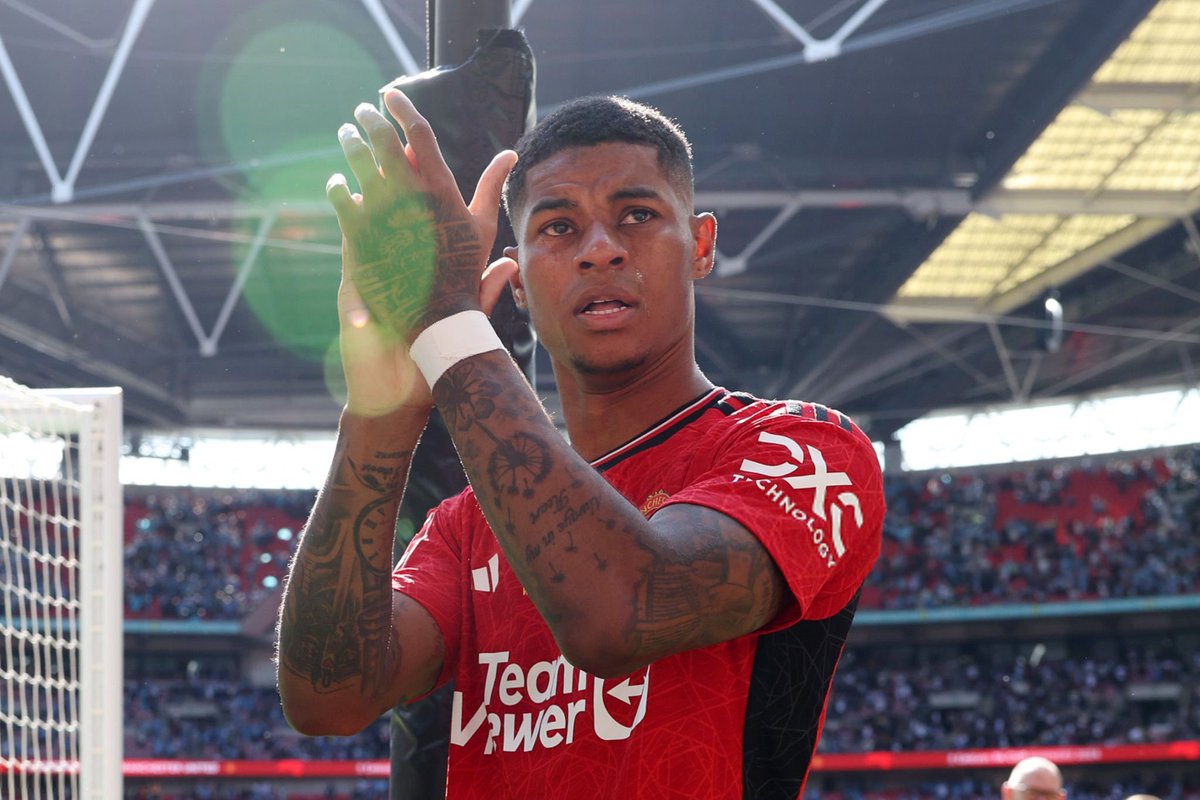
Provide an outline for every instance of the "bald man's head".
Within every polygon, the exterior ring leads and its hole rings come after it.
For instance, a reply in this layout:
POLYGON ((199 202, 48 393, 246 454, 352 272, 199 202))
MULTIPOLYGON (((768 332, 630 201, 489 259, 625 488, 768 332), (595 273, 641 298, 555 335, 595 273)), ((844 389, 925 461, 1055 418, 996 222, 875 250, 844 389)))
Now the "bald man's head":
POLYGON ((1055 763, 1043 757, 1031 757, 1018 762, 1001 788, 1001 792, 1003 800, 1056 800, 1065 797, 1061 772, 1055 763))

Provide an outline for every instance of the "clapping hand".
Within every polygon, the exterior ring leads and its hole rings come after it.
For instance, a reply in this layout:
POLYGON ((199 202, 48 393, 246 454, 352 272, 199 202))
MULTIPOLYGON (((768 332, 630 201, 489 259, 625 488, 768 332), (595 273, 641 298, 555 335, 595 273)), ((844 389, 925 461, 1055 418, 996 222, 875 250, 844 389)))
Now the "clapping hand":
POLYGON ((470 204, 465 202, 443 157, 432 129, 403 93, 392 89, 384 97, 386 107, 400 124, 405 143, 394 125, 376 107, 363 103, 354 114, 366 137, 350 122, 339 129, 339 140, 361 192, 352 192, 344 175, 336 173, 327 183, 327 195, 335 210, 343 236, 343 272, 338 298, 342 358, 348 386, 348 410, 366 416, 380 416, 402 407, 428 409, 432 404, 428 387, 408 355, 408 345, 421 330, 440 319, 460 311, 481 309, 489 314, 517 264, 507 257, 486 265, 496 235, 501 188, 517 157, 512 151, 501 151, 484 170, 470 204))

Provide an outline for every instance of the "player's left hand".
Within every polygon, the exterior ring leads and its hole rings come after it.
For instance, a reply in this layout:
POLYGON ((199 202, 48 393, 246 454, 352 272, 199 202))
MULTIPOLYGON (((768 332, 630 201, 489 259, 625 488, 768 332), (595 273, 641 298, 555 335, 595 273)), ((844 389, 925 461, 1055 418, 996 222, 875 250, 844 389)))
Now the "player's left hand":
MULTIPOLYGON (((433 405, 430 389, 409 355, 408 346, 397 333, 379 323, 372 315, 349 276, 354 273, 354 261, 347 241, 343 239, 343 272, 337 302, 340 324, 339 346, 346 389, 346 408, 352 414, 363 417, 379 417, 403 408, 427 414, 433 405)), ((518 266, 512 259, 502 258, 491 263, 483 273, 478 289, 478 300, 483 312, 490 315, 518 266)))
POLYGON ((352 257, 350 280, 375 319, 409 342, 433 322, 460 311, 480 309, 480 281, 496 234, 501 188, 517 157, 509 149, 496 155, 481 176, 470 204, 465 202, 442 155, 431 126, 401 91, 391 89, 384 97, 386 107, 399 123, 406 144, 393 124, 378 110, 366 102, 355 109, 355 118, 367 137, 363 139, 357 127, 347 123, 339 132, 346 158, 362 191, 353 195, 343 182, 328 193, 352 257))

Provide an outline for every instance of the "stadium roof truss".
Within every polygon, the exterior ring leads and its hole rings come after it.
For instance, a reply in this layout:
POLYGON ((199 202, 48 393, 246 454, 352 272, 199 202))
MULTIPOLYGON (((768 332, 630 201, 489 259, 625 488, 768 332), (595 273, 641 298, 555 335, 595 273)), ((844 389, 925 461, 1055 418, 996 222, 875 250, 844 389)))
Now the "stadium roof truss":
POLYGON ((1020 157, 995 191, 989 193, 901 287, 895 311, 911 319, 921 318, 920 300, 949 298, 965 300, 970 310, 1003 314, 1123 252, 1171 224, 1181 221, 1194 232, 1192 217, 1200 208, 1200 46, 1200 3, 1196 0, 1165 0, 1156 7, 1020 157))
MULTIPOLYGON (((1200 0, 1135 0, 1098 19, 1083 0, 914 0, 742 0, 699 14, 684 0, 612 3, 601 13, 551 3, 516 0, 512 10, 536 50, 540 109, 585 92, 616 92, 656 103, 690 130, 697 157, 697 206, 719 212, 722 236, 716 276, 698 287, 698 358, 715 381, 765 394, 809 395, 845 407, 883 436, 931 408, 1194 379, 1190 363, 1199 356, 1195 220, 1200 201, 1200 52, 1200 0), (1045 323, 1032 311, 1050 288, 1062 291, 1074 362, 1036 347, 1045 323)), ((199 87, 240 58, 230 42, 250 40, 287 16, 325 25, 330 0, 304 0, 284 16, 272 0, 218 0, 204 13, 145 0, 66 0, 55 10, 0 0, 0 67, 13 115, 0 115, 0 369, 29 384, 123 384, 131 425, 329 426, 335 413, 320 336, 274 329, 259 306, 281 284, 312 292, 286 298, 294 315, 329 316, 328 276, 339 255, 336 222, 321 199, 254 191, 263 177, 337 156, 328 144, 218 159, 194 130, 219 109, 202 98, 170 108, 171 87, 199 87)), ((424 29, 419 0, 361 0, 358 19, 342 23, 386 74, 416 72, 424 29)), ((337 70, 311 53, 284 66, 312 81, 337 70)), ((538 390, 551 393, 542 353, 538 390)), ((336 128, 314 110, 314 131, 336 128)))
MULTIPOLYGON (((1148 277, 1116 260, 1121 254, 1175 224, 1182 224, 1192 248, 1200 253, 1200 240, 1194 218, 1200 207, 1200 46, 1200 1, 1166 0, 1158 4, 1021 156, 997 188, 983 199, 902 286, 888 313, 910 321, 944 319, 955 312, 1005 314, 1103 264, 1134 279, 1148 277)), ((1023 399, 1029 391, 1018 384, 1008 352, 994 325, 990 329, 1015 398, 1023 399)), ((1200 319, 1192 319, 1162 333, 1165 340, 1200 328, 1200 319)), ((1176 288, 1183 297, 1200 301, 1200 293, 1176 288)))

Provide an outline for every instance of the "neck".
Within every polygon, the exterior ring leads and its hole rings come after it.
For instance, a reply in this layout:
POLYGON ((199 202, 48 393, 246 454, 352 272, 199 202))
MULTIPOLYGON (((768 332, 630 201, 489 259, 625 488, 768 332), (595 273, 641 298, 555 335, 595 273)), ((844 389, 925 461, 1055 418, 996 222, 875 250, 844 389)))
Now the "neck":
POLYGON ((639 434, 671 412, 713 387, 693 359, 673 369, 653 370, 619 378, 610 377, 603 381, 587 380, 559 363, 553 365, 567 428, 573 448, 586 459, 594 460, 639 434))

